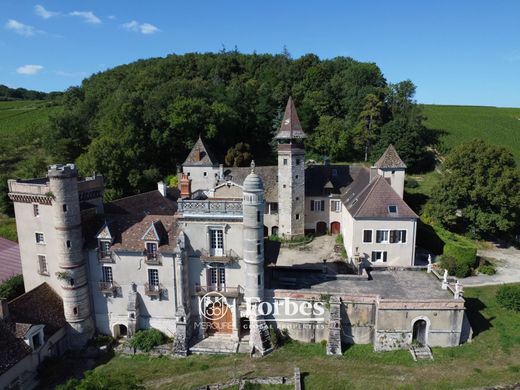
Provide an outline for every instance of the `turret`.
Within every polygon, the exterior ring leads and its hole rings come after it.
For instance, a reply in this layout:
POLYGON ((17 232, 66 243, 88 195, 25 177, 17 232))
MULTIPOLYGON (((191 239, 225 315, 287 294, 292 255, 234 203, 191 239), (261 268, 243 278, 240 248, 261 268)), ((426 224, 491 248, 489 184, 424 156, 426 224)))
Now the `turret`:
POLYGON ((282 122, 279 131, 275 137, 278 144, 278 192, 279 214, 279 232, 287 238, 302 236, 304 232, 305 178, 304 160, 305 156, 303 140, 307 137, 302 128, 292 98, 290 97, 287 104, 282 122))
POLYGON ((81 218, 78 191, 77 170, 73 164, 53 165, 48 169, 49 184, 52 200, 52 209, 56 242, 53 256, 59 269, 56 275, 60 280, 62 290, 60 294, 63 300, 65 318, 69 325, 70 347, 75 348, 81 348, 94 333, 94 327, 91 315, 90 299, 85 262, 82 250, 83 245, 81 227, 81 218))
MULTIPOLYGON (((394 146, 390 144, 378 161, 374 165, 371 170, 377 169, 378 174, 389 180, 391 186, 398 195, 403 198, 404 194, 405 172, 407 167, 398 154, 394 146)), ((373 178, 371 174, 371 181, 373 178)))
POLYGON ((264 283, 264 244, 263 240, 264 210, 264 189, 262 180, 254 171, 254 160, 251 164, 251 173, 245 178, 243 185, 243 254, 245 266, 246 278, 246 282, 245 297, 257 301, 263 299, 264 283))

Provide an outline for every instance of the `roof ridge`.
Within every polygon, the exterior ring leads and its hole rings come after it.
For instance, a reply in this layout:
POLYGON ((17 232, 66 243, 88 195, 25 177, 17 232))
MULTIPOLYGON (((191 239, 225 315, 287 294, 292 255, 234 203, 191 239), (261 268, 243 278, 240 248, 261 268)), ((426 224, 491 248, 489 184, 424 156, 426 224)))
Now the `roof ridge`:
POLYGON ((375 180, 369 181, 368 185, 361 191, 357 198, 359 198, 364 192, 368 190, 368 192, 365 197, 361 204, 359 206, 354 216, 355 217, 363 207, 369 198, 371 194, 374 190, 378 181, 383 177, 379 175, 378 176, 375 180), (372 186, 370 189, 368 187, 372 186))

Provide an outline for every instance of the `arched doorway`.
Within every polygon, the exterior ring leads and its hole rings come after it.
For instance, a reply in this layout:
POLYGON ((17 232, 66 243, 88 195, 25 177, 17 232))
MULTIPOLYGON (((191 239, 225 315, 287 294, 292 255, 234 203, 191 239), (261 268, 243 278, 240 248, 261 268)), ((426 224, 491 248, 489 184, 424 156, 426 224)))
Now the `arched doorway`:
POLYGON ((327 232, 327 224, 324 222, 318 222, 316 225, 316 235, 318 236, 325 235, 327 232))
POLYGON ((250 323, 249 318, 245 317, 241 317, 240 320, 240 336, 243 337, 250 334, 250 323))
POLYGON ((412 343, 416 343, 420 345, 421 346, 423 346, 427 345, 427 324, 425 320, 424 319, 420 319, 416 321, 415 321, 413 325, 413 328, 412 343))
POLYGON ((273 226, 271 229, 271 234, 274 236, 278 236, 278 230, 279 232, 278 226, 273 226))
POLYGON ((331 233, 334 234, 339 234, 340 232, 340 222, 335 221, 337 222, 331 222, 331 233))
POLYGON ((114 338, 127 337, 128 333, 127 326, 123 324, 115 324, 113 327, 113 332, 114 338))
POLYGON ((232 321, 232 313, 229 307, 225 303, 218 301, 211 303, 206 307, 206 311, 205 315, 207 322, 207 329, 209 334, 224 333, 232 333, 233 326, 232 321))

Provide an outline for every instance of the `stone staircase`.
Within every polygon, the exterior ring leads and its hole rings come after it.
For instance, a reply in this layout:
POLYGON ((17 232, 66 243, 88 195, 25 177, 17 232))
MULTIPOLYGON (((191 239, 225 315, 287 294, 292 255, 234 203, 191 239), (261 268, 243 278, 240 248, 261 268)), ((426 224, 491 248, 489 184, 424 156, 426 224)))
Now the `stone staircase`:
POLYGON ((269 331, 269 328, 264 320, 259 319, 257 323, 258 323, 258 328, 259 330, 261 343, 262 351, 260 351, 262 355, 265 355, 271 352, 273 348, 272 347, 269 331))
POLYGON ((414 361, 423 360, 434 360, 432 352, 430 347, 428 346, 413 346, 410 348, 410 352, 414 360, 414 361))
POLYGON ((232 340, 230 336, 222 336, 214 335, 206 338, 197 342, 189 348, 192 354, 232 354, 236 353, 239 347, 239 341, 232 340))

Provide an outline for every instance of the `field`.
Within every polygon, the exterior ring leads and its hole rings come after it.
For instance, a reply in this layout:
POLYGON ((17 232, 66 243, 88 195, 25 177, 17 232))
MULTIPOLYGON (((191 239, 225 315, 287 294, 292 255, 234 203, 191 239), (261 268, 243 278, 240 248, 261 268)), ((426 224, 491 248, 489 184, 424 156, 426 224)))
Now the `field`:
POLYGON ((153 358, 143 355, 134 357, 116 356, 106 364, 96 368, 93 375, 105 378, 120 378, 134 376, 147 388, 173 389, 190 389, 213 383, 221 383, 240 376, 269 376, 282 375, 291 376, 295 367, 300 367, 306 389, 418 389, 444 389, 480 387, 520 382, 520 314, 508 311, 497 306, 495 295, 497 287, 467 288, 466 293, 468 312, 474 331, 474 341, 463 346, 448 348, 434 348, 434 361, 413 362, 408 350, 383 353, 374 353, 370 345, 354 345, 347 349, 341 357, 329 357, 325 355, 325 346, 318 344, 304 344, 292 342, 264 358, 253 360, 246 355, 222 356, 192 356, 183 359, 153 358))
POLYGON ((472 138, 480 138, 490 143, 501 145, 508 147, 515 157, 516 161, 520 164, 520 108, 505 108, 474 106, 455 106, 433 105, 423 105, 423 111, 427 119, 426 123, 427 127, 445 131, 442 139, 446 147, 450 148, 472 138))
POLYGON ((0 101, 0 179, 3 183, 0 183, 0 236, 10 239, 16 239, 16 232, 14 228, 14 220, 1 214, 2 207, 6 206, 5 190, 5 181, 9 178, 24 175, 28 172, 38 171, 48 163, 47 157, 42 147, 42 138, 46 129, 49 116, 59 111, 60 107, 48 101, 0 101))

